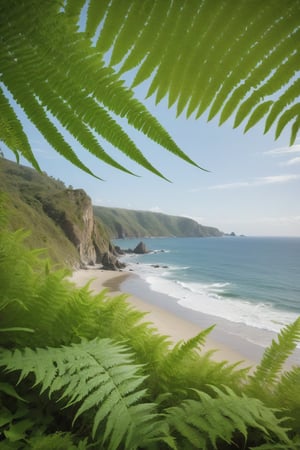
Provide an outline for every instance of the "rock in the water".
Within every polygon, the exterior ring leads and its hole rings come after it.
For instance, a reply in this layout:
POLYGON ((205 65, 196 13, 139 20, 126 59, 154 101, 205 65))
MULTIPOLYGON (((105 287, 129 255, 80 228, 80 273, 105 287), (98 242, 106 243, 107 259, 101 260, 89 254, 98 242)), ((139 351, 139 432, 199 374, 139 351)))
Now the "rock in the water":
POLYGON ((144 254, 149 252, 146 247, 145 243, 141 242, 135 247, 135 249, 133 251, 134 253, 139 254, 144 254))

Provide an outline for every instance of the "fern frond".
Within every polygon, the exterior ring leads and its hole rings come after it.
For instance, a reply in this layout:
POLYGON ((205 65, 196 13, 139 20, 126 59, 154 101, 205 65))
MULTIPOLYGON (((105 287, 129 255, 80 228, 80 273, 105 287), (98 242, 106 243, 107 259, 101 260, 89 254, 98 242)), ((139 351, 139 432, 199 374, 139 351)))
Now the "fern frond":
POLYGON ((300 104, 296 104, 291 107, 282 113, 282 114, 278 120, 275 135, 276 139, 280 136, 283 130, 289 122, 293 120, 294 118, 298 119, 300 114, 300 104))
POLYGON ((87 450, 88 448, 86 440, 80 441, 78 445, 74 444, 72 433, 67 433, 58 432, 44 436, 38 436, 28 439, 29 448, 33 450, 44 450, 48 449, 59 450, 87 450))
POLYGON ((262 103, 257 106, 251 115, 245 127, 244 132, 244 133, 248 131, 250 129, 265 115, 266 115, 270 108, 273 103, 274 102, 270 100, 262 103))
POLYGON ((251 393, 267 393, 273 391, 276 383, 278 381, 283 365, 287 359, 293 352, 295 350, 296 346, 300 339, 300 317, 294 322, 284 327, 278 336, 278 341, 273 340, 271 345, 265 351, 261 361, 257 367, 251 379, 249 387, 251 393))
MULTIPOLYGON (((4 79, 9 90, 13 91, 14 98, 19 105, 22 106, 29 119, 34 123, 37 128, 45 137, 56 151, 82 170, 94 176, 94 174, 80 161, 71 147, 65 140, 61 133, 57 129, 48 118, 44 109, 37 100, 33 92, 29 88, 28 90, 22 74, 18 72, 17 67, 13 78, 11 77, 4 79), (18 83, 23 88, 19 90, 15 87, 15 83, 18 83)), ((29 159, 30 163, 31 159, 29 159)))
POLYGON ((175 365, 179 365, 184 364, 185 357, 188 360, 195 356, 196 352, 200 347, 204 345, 207 337, 215 327, 214 325, 202 331, 195 336, 186 341, 179 341, 170 352, 166 358, 164 364, 168 365, 173 369, 170 369, 174 371, 175 365))
POLYGON ((250 450, 298 450, 299 448, 299 443, 291 441, 289 444, 285 443, 286 444, 269 443, 253 447, 252 445, 249 449, 250 450))
POLYGON ((281 442, 286 444, 290 443, 285 429, 281 424, 281 420, 277 419, 273 410, 264 406, 262 402, 257 399, 244 396, 239 396, 228 388, 225 388, 225 392, 215 387, 212 388, 216 395, 215 398, 203 392, 195 391, 199 400, 186 400, 179 406, 166 409, 167 420, 171 427, 180 436, 189 442, 191 448, 200 448, 207 449, 211 446, 216 449, 223 443, 234 444, 239 432, 246 442, 248 435, 248 429, 253 427, 260 431, 265 438, 273 442, 281 442))
MULTIPOLYGON (((114 30, 123 30, 124 34, 130 27, 131 33, 128 41, 120 36, 114 56, 118 53, 122 54, 124 48, 134 40, 133 19, 138 9, 145 21, 151 1, 145 9, 139 7, 141 3, 132 0, 122 2, 122 9, 118 1, 105 3, 107 9, 97 6, 93 1, 83 9, 85 2, 67 2, 61 10, 59 2, 48 3, 42 8, 37 0, 30 3, 13 1, 8 4, 4 1, 1 15, 7 19, 1 26, 3 41, 0 55, 2 68, 1 80, 30 119, 45 137, 54 149, 74 164, 91 174, 62 136, 52 116, 56 117, 64 127, 90 151, 99 158, 119 169, 130 172, 107 155, 89 132, 89 128, 96 129, 98 133, 139 164, 157 175, 162 176, 160 172, 151 165, 109 113, 116 114, 118 118, 126 118, 129 124, 171 152, 192 164, 196 165, 175 143, 169 135, 144 106, 133 97, 133 93, 119 81, 114 71, 104 66, 102 55, 90 40, 89 33, 98 28, 101 18, 105 17, 100 33, 99 46, 104 51, 114 44, 115 38, 114 30), (86 20, 87 33, 79 32, 78 23, 82 13, 86 20), (87 104, 93 104, 93 115, 87 113, 87 104), (97 18, 91 19, 94 13, 100 14, 97 18), (123 20, 123 14, 129 22, 123 20), (89 116, 89 123, 84 121, 89 116), (119 26, 124 22, 124 28, 119 26)), ((19 154, 13 145, 7 127, 5 127, 6 141, 11 143, 12 150, 19 154)), ((136 35, 140 35, 140 24, 135 22, 136 35)), ((27 151, 29 161, 34 162, 32 155, 27 151)))
POLYGON ((296 79, 292 84, 279 98, 272 107, 270 112, 267 117, 265 125, 265 133, 267 132, 275 121, 278 116, 286 107, 294 102, 299 94, 300 84, 300 79, 296 79))
POLYGON ((298 366, 288 371, 283 373, 274 390, 273 398, 278 406, 285 410, 289 412, 289 416, 291 417, 291 427, 295 430, 300 430, 300 367, 298 366))
MULTIPOLYGON (((290 0, 284 4, 279 0, 265 2, 242 0, 236 4, 229 0, 216 3, 206 0, 199 1, 157 0, 140 2, 136 0, 108 0, 98 1, 68 0, 62 6, 58 1, 48 2, 42 8, 38 0, 29 3, 22 0, 4 0, 1 5, 3 20, 1 24, 2 47, 0 53, 2 71, 1 80, 13 95, 53 146, 72 162, 85 170, 51 125, 48 110, 54 111, 53 106, 64 116, 70 131, 73 111, 79 124, 82 119, 82 128, 73 126, 72 135, 83 143, 86 148, 100 158, 105 155, 86 132, 92 125, 84 121, 82 106, 74 110, 68 97, 71 90, 79 105, 92 100, 100 107, 93 111, 95 123, 100 123, 104 108, 111 118, 116 113, 116 120, 125 118, 130 125, 177 156, 192 164, 196 165, 174 142, 168 134, 137 100, 121 80, 119 75, 132 69, 134 87, 145 80, 148 84, 148 95, 155 94, 157 102, 168 96, 170 106, 177 102, 177 116, 186 109, 188 117, 195 111, 198 118, 207 109, 209 121, 220 111, 220 124, 237 112, 234 125, 239 125, 244 119, 248 119, 247 129, 266 118, 266 131, 291 102, 298 104, 299 86, 295 81, 299 72, 299 22, 300 6, 298 0, 290 0), (49 90, 55 92, 55 101, 51 107, 49 97, 43 106, 34 104, 42 97, 37 93, 35 84, 38 78, 48 84, 49 90), (111 56, 110 67, 105 66, 103 53, 111 56), (26 69, 22 79, 17 72, 21 67, 26 69), (269 116, 267 106, 272 100, 273 106, 269 116), (63 113, 63 104, 67 108, 63 113)), ((23 151, 34 164, 34 157, 28 150, 19 126, 15 133, 0 113, 3 134, 12 151, 18 155, 23 151), (21 139, 24 149, 16 149, 16 142, 21 139)), ((114 123, 110 143, 118 142, 118 148, 144 167, 158 174, 135 149, 131 150, 125 135, 118 134, 118 128, 114 123)), ((298 116, 293 116, 291 126, 291 143, 299 131, 298 116)), ((285 115, 278 124, 277 133, 290 122, 285 115)), ((96 132, 106 140, 109 127, 105 126, 96 132)))
POLYGON ((131 8, 126 18, 126 21, 123 21, 122 26, 118 34, 113 47, 113 51, 111 56, 110 63, 113 66, 117 64, 122 60, 124 56, 131 48, 139 37, 141 30, 140 23, 144 23, 147 24, 148 19, 152 12, 154 5, 153 0, 146 0, 141 3, 140 1, 136 0, 132 0, 131 4, 131 8))
POLYGON ((291 134, 290 139, 290 146, 291 146, 295 143, 298 133, 298 132, 300 128, 300 114, 298 114, 295 121, 294 122, 292 126, 291 134))
POLYGON ((107 11, 110 0, 103 0, 100 2, 97 0, 90 0, 88 7, 87 14, 86 25, 85 30, 89 38, 92 39, 94 38, 96 31, 107 11))
POLYGON ((133 449, 148 442, 158 440, 165 435, 162 421, 156 413, 154 405, 150 403, 140 403, 146 392, 140 387, 146 377, 139 375, 140 367, 132 364, 132 358, 127 349, 124 345, 114 343, 109 339, 95 339, 91 341, 83 341, 79 344, 60 348, 34 349, 26 348, 22 351, 18 350, 13 351, 3 350, 0 355, 0 365, 5 367, 7 372, 20 371, 19 383, 31 373, 35 376, 35 386, 41 385, 41 393, 47 391, 50 398, 55 392, 66 406, 80 404, 73 421, 88 411, 92 412, 93 418, 92 434, 106 444, 109 449, 117 449, 122 442, 124 449, 133 449), (103 434, 98 432, 101 427, 103 434))
POLYGON ((127 17, 129 13, 132 6, 132 2, 126 1, 120 3, 118 0, 112 0, 109 5, 104 23, 99 37, 96 43, 96 47, 99 51, 104 52, 108 51, 114 43, 115 39, 123 25, 123 21, 124 17, 127 17))
MULTIPOLYGON (((171 2, 168 0, 162 2, 155 0, 153 3, 153 8, 148 18, 146 23, 142 26, 141 32, 138 38, 134 43, 129 53, 125 58, 125 60, 119 72, 121 74, 139 65, 144 59, 148 52, 150 48, 159 45, 156 41, 160 38, 157 32, 157 24, 159 23, 163 24, 165 21, 169 11, 171 2)), ((138 76, 134 83, 139 84, 138 76)))
POLYGON ((16 115, 14 110, 10 105, 2 90, 0 90, 0 138, 15 154, 18 159, 18 152, 23 155, 26 160, 31 160, 34 167, 39 170, 38 164, 31 150, 28 140, 27 136, 24 131, 21 124, 16 115))

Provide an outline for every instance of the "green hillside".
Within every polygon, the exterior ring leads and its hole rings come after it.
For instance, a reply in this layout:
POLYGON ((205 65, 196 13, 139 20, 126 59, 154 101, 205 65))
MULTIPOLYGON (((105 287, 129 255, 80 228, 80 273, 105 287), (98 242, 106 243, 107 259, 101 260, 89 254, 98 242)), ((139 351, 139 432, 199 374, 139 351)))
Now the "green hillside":
POLYGON ((110 208, 98 206, 94 206, 94 213, 95 217, 101 220, 111 232, 111 238, 135 237, 160 236, 193 237, 200 237, 221 236, 224 234, 216 228, 204 226, 189 218, 174 216, 158 213, 143 211, 139 211, 117 208, 110 208))
MULTIPOLYGON (((63 182, 55 179, 28 167, 0 158, 0 192, 4 193, 6 200, 6 207, 10 230, 16 230, 22 228, 31 232, 25 241, 30 248, 47 248, 48 254, 54 262, 73 267, 78 265, 80 261, 78 250, 72 239, 72 228, 82 229, 83 223, 80 217, 80 213, 90 199, 83 190, 77 190, 67 189, 63 182)), ((98 220, 97 224, 102 241, 102 245, 108 248, 109 244, 108 232, 98 220)))
POLYGON ((51 259, 55 262, 74 267, 80 264, 79 248, 84 240, 87 225, 83 218, 85 210, 90 207, 91 220, 95 222, 95 230, 89 230, 91 236, 90 240, 95 247, 98 262, 101 262, 101 255, 108 251, 110 246, 110 239, 124 237, 169 236, 199 237, 214 236, 222 236, 221 232, 217 228, 203 226, 191 219, 144 211, 135 211, 117 208, 109 208, 97 206, 92 207, 90 199, 84 190, 67 188, 62 181, 50 177, 45 173, 40 173, 35 170, 0 157, 0 192, 5 194, 10 230, 16 230, 22 228, 30 231, 26 241, 29 248, 46 248, 51 259))

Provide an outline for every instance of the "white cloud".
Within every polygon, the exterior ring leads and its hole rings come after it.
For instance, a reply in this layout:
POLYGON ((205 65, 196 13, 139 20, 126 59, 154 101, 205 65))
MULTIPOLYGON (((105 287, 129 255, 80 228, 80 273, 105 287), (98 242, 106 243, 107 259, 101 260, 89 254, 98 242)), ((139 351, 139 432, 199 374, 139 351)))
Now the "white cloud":
POLYGON ((296 157, 289 160, 281 164, 282 165, 286 166, 290 166, 300 164, 300 156, 298 157, 296 157))
POLYGON ((300 152, 300 144, 295 144, 297 145, 282 147, 277 148, 264 152, 265 154, 278 155, 283 155, 287 154, 300 152))
POLYGON ((208 189, 217 190, 230 189, 234 189, 242 187, 247 187, 251 185, 251 182, 236 182, 234 183, 220 184, 208 187, 210 188, 208 189))
POLYGON ((295 180, 300 178, 300 175, 294 174, 290 174, 288 175, 283 175, 271 176, 263 177, 258 179, 257 182, 254 182, 255 185, 274 184, 280 183, 284 183, 295 180))
POLYGON ((232 183, 222 184, 211 186, 208 188, 214 190, 235 189, 243 187, 247 187, 260 186, 274 184, 285 183, 299 179, 300 179, 300 175, 292 174, 286 174, 288 175, 283 175, 269 176, 257 178, 249 181, 232 183))

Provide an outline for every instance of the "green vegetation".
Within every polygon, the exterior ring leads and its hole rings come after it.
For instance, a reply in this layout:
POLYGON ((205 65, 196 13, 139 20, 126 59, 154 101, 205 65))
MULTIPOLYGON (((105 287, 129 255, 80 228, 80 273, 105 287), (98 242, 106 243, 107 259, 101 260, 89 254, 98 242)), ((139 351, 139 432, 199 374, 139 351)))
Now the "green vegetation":
MULTIPOLYGON (((80 260, 78 251, 72 237, 72 229, 76 228, 78 235, 85 230, 86 225, 83 220, 83 212, 90 203, 90 199, 83 190, 67 189, 63 182, 29 168, 4 159, 0 157, 0 190, 6 194, 9 214, 9 224, 12 230, 23 229, 32 231, 25 240, 30 248, 47 248, 49 255, 54 262, 72 267, 78 266, 80 260)), ((98 230, 97 237, 98 246, 104 254, 110 246, 110 239, 124 236, 131 237, 158 236, 216 236, 223 235, 216 228, 203 226, 188 218, 176 217, 157 213, 111 208, 97 206, 93 208, 95 221, 98 230)))
POLYGON ((164 214, 145 211, 137 211, 125 209, 94 206, 94 215, 101 220, 109 230, 112 238, 133 237, 161 236, 196 237, 222 236, 222 233, 217 229, 213 227, 207 227, 199 224, 195 221, 191 219, 183 217, 172 216, 164 214))
POLYGON ((299 424, 300 420, 300 390, 299 367, 281 374, 281 366, 300 340, 300 318, 285 330, 266 352, 261 364, 253 374, 238 365, 213 361, 212 353, 200 350, 211 329, 207 329, 188 341, 172 346, 168 338, 159 334, 153 325, 144 321, 144 314, 129 306, 124 295, 111 298, 105 291, 93 296, 88 285, 80 289, 67 280, 67 270, 54 270, 48 260, 40 258, 40 252, 28 249, 23 242, 25 235, 23 231, 9 231, 5 225, 6 212, 1 203, 0 262, 0 343, 1 347, 0 358, 0 449, 120 449, 208 449, 276 449, 298 449, 300 444, 299 424))
POLYGON ((177 114, 195 115, 197 119, 208 110, 208 121, 218 115, 220 125, 230 118, 234 118, 234 128, 243 124, 245 132, 260 122, 264 123, 266 132, 275 127, 275 138, 289 125, 293 144, 300 126, 299 113, 299 68, 299 26, 300 0, 249 0, 213 2, 209 0, 142 0, 121 0, 87 0, 45 1, 42 6, 40 0, 1 0, 1 33, 0 138, 17 156, 22 155, 38 169, 38 164, 31 150, 28 138, 9 98, 8 91, 54 149, 78 167, 91 173, 79 158, 65 137, 67 130, 86 149, 102 161, 126 172, 131 173, 108 154, 105 140, 137 163, 158 175, 162 176, 157 168, 153 167, 130 137, 131 127, 187 162, 194 164, 178 147, 158 122, 134 96, 133 91, 127 88, 121 77, 128 71, 133 88, 143 82, 148 88, 147 96, 154 95, 157 103, 163 98, 167 99, 169 107, 176 106, 177 114))
MULTIPOLYGON (((67 189, 63 182, 55 179, 28 167, 22 166, 0 157, 0 192, 5 193, 7 200, 6 204, 9 214, 9 225, 13 231, 22 228, 30 231, 26 239, 27 245, 31 248, 47 248, 49 255, 54 262, 71 267, 78 266, 80 261, 79 253, 72 239, 72 229, 76 227, 79 232, 83 230, 84 224, 82 216, 85 208, 89 205, 90 199, 83 190, 77 190, 67 189)), ((108 231, 99 219, 97 225, 99 231, 98 236, 98 246, 106 252, 109 245, 108 231)))
MULTIPOLYGON (((300 372, 298 366, 282 374, 280 368, 299 340, 300 319, 285 329, 268 350, 253 375, 235 365, 214 362, 210 353, 202 353, 201 346, 209 330, 174 347, 149 324, 142 321, 143 314, 129 307, 123 295, 111 299, 105 291, 94 297, 87 286, 78 290, 67 280, 67 270, 54 271, 46 256, 24 246, 25 232, 9 230, 4 221, 8 210, 23 227, 36 222, 38 232, 32 236, 32 248, 52 235, 60 242, 52 252, 68 252, 68 244, 47 220, 40 215, 41 205, 53 206, 48 190, 39 185, 37 175, 32 171, 29 176, 38 188, 39 196, 33 195, 25 176, 21 192, 11 186, 6 206, 0 201, 0 378, 0 449, 70 450, 99 449, 107 450, 224 449, 296 450, 300 448, 300 372), (25 201, 26 215, 18 211, 25 201), (47 233, 39 235, 43 228, 47 233)), ((247 120, 245 131, 264 118, 266 132, 274 124, 276 138, 290 122, 292 144, 300 127, 298 98, 300 84, 295 74, 299 72, 299 20, 300 4, 298 0, 239 1, 225 0, 216 5, 212 1, 136 0, 78 0, 54 1, 0 0, 1 30, 0 139, 17 157, 24 156, 35 168, 39 167, 11 100, 11 96, 55 150, 81 169, 92 173, 80 160, 64 136, 66 130, 100 160, 126 172, 131 172, 111 158, 98 141, 100 136, 136 162, 159 176, 163 176, 144 156, 116 120, 124 121, 172 153, 194 165, 119 78, 126 71, 135 70, 133 86, 151 79, 148 95, 156 94, 156 102, 167 96, 170 107, 177 102, 177 113, 202 115, 208 109, 210 119, 220 113, 220 123, 235 115, 234 127, 247 120), (111 57, 109 68, 105 62, 108 53, 111 57)), ((65 196, 52 191, 61 206, 61 213, 65 210, 65 196)), ((72 218, 77 221, 76 207, 72 218)))

